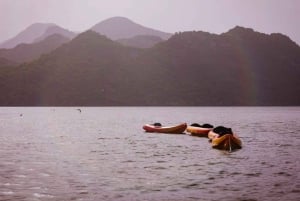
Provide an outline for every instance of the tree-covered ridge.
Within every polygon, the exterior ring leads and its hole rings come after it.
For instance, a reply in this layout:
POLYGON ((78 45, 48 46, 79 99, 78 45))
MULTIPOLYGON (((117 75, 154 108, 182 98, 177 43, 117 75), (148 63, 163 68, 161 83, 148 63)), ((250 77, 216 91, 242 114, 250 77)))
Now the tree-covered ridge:
POLYGON ((54 34, 49 36, 43 40, 35 43, 29 44, 20 44, 15 47, 16 48, 8 49, 0 49, 0 58, 8 60, 16 64, 17 63, 21 64, 19 63, 29 62, 33 60, 37 59, 43 54, 47 54, 59 47, 63 44, 69 41, 70 39, 58 34, 54 34))
POLYGON ((129 106, 133 105, 142 106, 177 106, 238 105, 300 105, 299 85, 300 63, 300 47, 284 35, 278 34, 269 35, 256 32, 250 29, 236 27, 228 32, 218 35, 199 31, 177 33, 167 40, 156 44, 153 48, 143 49, 125 46, 93 31, 85 32, 48 54, 33 62, 9 69, 0 69, 0 92, 7 95, 0 97, 0 105, 42 105, 65 106, 77 105, 92 106, 129 106))

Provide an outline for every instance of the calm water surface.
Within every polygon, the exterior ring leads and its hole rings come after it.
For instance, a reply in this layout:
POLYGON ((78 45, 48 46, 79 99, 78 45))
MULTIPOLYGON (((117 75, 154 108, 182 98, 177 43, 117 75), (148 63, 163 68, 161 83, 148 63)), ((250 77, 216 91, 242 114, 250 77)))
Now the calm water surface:
POLYGON ((202 200, 207 201, 220 200, 224 201, 239 200, 271 200, 300 201, 300 107, 161 107, 81 108, 81 112, 75 108, 49 108, 0 108, 0 201, 15 201, 23 200, 27 201, 100 200, 107 201, 148 200, 159 201, 168 200, 177 201, 202 200), (231 127, 240 137, 243 142, 244 147, 240 150, 230 153, 210 148, 207 138, 199 138, 185 135, 152 134, 146 133, 141 129, 144 123, 160 122, 167 125, 184 122, 191 123, 206 123, 231 127))

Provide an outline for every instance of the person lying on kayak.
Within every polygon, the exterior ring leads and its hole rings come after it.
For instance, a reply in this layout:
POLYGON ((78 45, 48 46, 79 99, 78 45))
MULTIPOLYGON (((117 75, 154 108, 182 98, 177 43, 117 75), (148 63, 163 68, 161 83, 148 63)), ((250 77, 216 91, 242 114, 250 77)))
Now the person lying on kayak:
POLYGON ((204 123, 206 124, 204 124, 200 127, 207 128, 214 128, 214 126, 210 124, 204 123))
POLYGON ((201 125, 197 123, 193 123, 189 126, 197 127, 206 128, 213 128, 213 125, 205 123, 206 124, 201 125))
POLYGON ((226 134, 233 134, 232 130, 233 129, 222 126, 218 126, 214 128, 213 131, 214 132, 220 135, 218 136, 220 137, 226 134))
POLYGON ((154 123, 153 126, 157 127, 161 127, 163 125, 160 123, 154 123))

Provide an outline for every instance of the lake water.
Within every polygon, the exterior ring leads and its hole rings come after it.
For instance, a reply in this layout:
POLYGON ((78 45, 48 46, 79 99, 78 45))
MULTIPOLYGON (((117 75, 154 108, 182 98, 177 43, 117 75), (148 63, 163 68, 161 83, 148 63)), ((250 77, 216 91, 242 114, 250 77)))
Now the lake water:
POLYGON ((300 107, 94 107, 82 107, 80 111, 72 107, 56 107, 34 108, 29 107, 9 108, 0 108, 0 201, 16 201, 20 200, 31 201, 45 200, 54 201, 84 200, 93 201, 125 201, 129 200, 138 201, 142 200, 165 201, 219 200, 226 201, 238 200, 242 201, 275 200, 300 201, 300 107), (158 122, 167 125, 172 125, 183 122, 192 123, 207 123, 231 127, 240 137, 243 143, 243 149, 230 153, 223 151, 212 149, 207 139, 182 135, 154 134, 145 133, 142 129, 143 124, 158 122))

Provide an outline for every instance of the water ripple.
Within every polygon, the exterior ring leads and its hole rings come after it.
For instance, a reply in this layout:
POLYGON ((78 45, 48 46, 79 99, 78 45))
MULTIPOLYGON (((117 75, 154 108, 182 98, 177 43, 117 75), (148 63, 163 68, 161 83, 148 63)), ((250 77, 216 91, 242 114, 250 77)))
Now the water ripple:
POLYGON ((6 120, 0 121, 0 200, 15 201, 40 200, 63 201, 76 200, 131 201, 149 200, 153 201, 182 200, 189 201, 193 200, 252 201, 260 200, 273 201, 285 200, 298 201, 300 192, 299 174, 300 170, 299 154, 300 108, 294 108, 185 108, 170 108, 83 108, 80 114, 73 108, 1 108, 0 112, 6 120), (232 153, 212 149, 206 138, 194 138, 187 135, 171 135, 149 134, 144 132, 141 127, 145 122, 151 122, 155 120, 162 122, 171 123, 184 121, 191 122, 211 122, 215 125, 227 125, 233 128, 240 136, 244 145, 242 149, 232 153), (11 118, 22 110, 23 118, 11 118))

